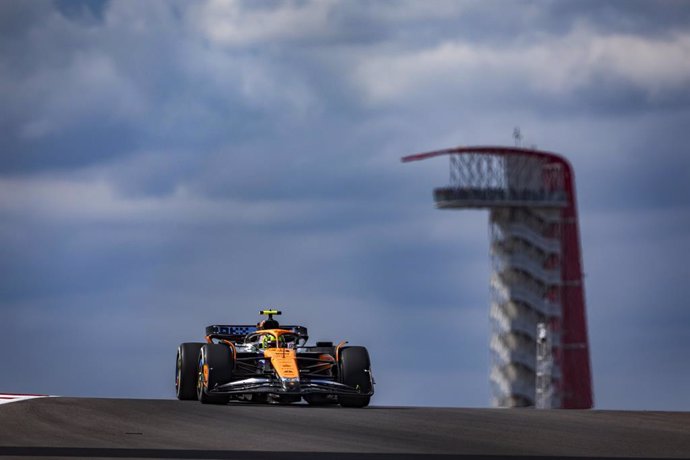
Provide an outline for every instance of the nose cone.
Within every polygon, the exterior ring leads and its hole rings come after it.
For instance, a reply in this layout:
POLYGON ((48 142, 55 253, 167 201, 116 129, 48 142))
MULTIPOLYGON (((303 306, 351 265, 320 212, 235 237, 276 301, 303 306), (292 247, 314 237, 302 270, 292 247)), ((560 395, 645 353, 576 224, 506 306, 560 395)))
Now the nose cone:
POLYGON ((282 378, 281 381, 284 390, 288 392, 299 392, 300 388, 300 383, 299 378, 282 378))

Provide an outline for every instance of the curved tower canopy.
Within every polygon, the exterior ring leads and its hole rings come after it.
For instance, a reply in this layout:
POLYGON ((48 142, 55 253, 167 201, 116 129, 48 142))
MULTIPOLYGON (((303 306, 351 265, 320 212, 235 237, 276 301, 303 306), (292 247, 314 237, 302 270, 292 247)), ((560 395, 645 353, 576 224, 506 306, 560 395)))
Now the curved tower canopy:
POLYGON ((492 333, 490 344, 492 359, 490 376, 493 397, 492 404, 499 407, 528 406, 580 409, 591 408, 593 403, 580 244, 574 178, 572 168, 566 159, 554 153, 528 149, 490 146, 475 146, 454 148, 406 156, 401 161, 408 162, 443 156, 450 156, 450 185, 434 189, 434 198, 437 208, 444 209, 484 208, 490 209, 491 256, 493 271, 490 282, 492 295, 490 310, 492 333))

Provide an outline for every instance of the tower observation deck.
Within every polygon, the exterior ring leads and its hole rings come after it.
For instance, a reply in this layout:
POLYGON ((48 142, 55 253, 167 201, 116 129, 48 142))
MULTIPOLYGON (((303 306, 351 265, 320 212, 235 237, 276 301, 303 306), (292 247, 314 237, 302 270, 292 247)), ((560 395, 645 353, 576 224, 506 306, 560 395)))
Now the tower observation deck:
POLYGON ((487 208, 490 212, 490 254, 492 263, 490 316, 491 332, 490 346, 492 361, 490 376, 492 391, 492 405, 499 407, 533 406, 540 396, 541 407, 577 409, 591 408, 593 403, 580 244, 574 177, 570 164, 562 156, 548 152, 521 148, 478 146, 454 148, 406 156, 401 161, 408 162, 443 156, 450 157, 450 185, 434 189, 433 196, 438 209, 487 208), (548 381, 549 394, 537 395, 537 342, 538 327, 548 330, 551 347, 548 381))

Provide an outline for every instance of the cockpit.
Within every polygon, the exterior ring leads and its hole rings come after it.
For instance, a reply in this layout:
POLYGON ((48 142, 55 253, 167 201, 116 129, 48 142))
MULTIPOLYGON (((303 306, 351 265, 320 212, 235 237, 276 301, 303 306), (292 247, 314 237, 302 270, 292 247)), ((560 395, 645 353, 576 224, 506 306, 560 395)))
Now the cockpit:
POLYGON ((286 348, 293 349, 300 345, 300 336, 291 331, 283 330, 263 330, 248 335, 244 340, 244 344, 258 349, 279 348, 286 348))

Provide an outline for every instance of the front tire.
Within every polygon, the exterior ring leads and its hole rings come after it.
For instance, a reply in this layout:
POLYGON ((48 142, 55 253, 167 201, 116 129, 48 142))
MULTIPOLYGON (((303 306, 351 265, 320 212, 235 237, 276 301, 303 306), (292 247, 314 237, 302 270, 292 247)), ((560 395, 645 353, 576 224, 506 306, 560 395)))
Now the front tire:
MULTIPOLYGON (((370 393, 372 389, 371 368, 369 354, 365 347, 354 346, 341 349, 339 355, 340 381, 344 384, 357 389, 362 393, 370 393)), ((370 401, 370 396, 351 396, 338 396, 338 401, 341 406, 346 407, 355 407, 359 408, 368 406, 370 401)))
POLYGON ((198 356, 203 343, 181 343, 177 350, 175 388, 176 395, 179 400, 193 400, 197 399, 196 388, 198 372, 198 356))
POLYGON ((227 404, 229 400, 229 395, 217 394, 208 394, 209 390, 231 381, 234 364, 232 353, 228 346, 220 344, 205 344, 200 348, 199 357, 198 374, 196 391, 199 401, 204 404, 227 404))

